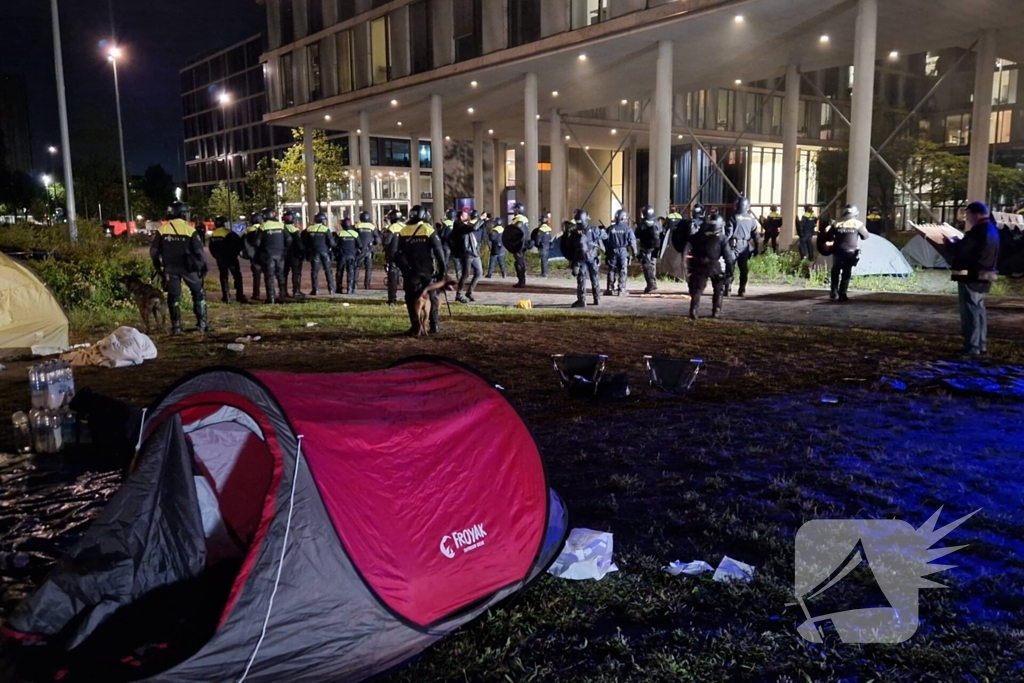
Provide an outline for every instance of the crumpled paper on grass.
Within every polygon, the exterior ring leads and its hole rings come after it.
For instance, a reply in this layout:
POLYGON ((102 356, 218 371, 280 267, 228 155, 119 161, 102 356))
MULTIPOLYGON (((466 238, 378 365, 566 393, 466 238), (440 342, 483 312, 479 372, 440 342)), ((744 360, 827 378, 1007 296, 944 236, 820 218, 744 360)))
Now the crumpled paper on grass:
POLYGON ((600 580, 609 573, 619 570, 612 560, 613 550, 613 534, 586 529, 572 529, 561 553, 548 571, 551 575, 568 580, 600 580))
POLYGON ((674 561, 662 569, 671 576, 695 576, 714 571, 713 580, 717 582, 741 581, 748 582, 752 580, 755 567, 724 555, 717 568, 713 568, 710 564, 699 560, 685 563, 681 561, 674 561))

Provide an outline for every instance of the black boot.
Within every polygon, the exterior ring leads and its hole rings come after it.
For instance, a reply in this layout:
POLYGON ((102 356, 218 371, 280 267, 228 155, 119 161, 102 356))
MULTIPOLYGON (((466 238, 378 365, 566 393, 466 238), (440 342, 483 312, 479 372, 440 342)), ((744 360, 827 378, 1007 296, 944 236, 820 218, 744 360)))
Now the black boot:
POLYGON ((208 322, 208 309, 206 300, 204 299, 194 303, 194 312, 197 322, 196 330, 201 333, 208 333, 213 331, 208 322))
POLYGON ((236 293, 236 302, 243 304, 248 303, 248 297, 246 297, 243 290, 239 289, 236 293))
POLYGON ((168 298, 168 309, 171 322, 171 335, 178 335, 182 334, 181 312, 180 307, 180 300, 168 298))
POLYGON ((222 302, 226 303, 230 303, 231 299, 230 293, 227 287, 223 287, 222 290, 222 302))

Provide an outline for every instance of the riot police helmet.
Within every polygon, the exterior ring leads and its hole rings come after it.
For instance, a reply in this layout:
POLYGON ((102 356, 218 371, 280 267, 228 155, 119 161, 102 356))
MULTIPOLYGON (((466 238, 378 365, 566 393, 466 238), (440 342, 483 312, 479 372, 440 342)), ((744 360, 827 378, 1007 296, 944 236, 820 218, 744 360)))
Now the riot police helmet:
POLYGON ((471 221, 475 221, 479 220, 480 216, 479 212, 475 209, 470 211, 469 216, 469 217, 471 221))
POLYGON ((654 207, 649 205, 645 205, 641 210, 640 214, 643 220, 650 222, 655 221, 656 217, 656 213, 654 207))
POLYGON ((706 213, 705 207, 702 204, 698 203, 693 206, 691 210, 691 219, 702 219, 705 217, 706 213))
POLYGON ((259 212, 254 212, 250 217, 249 222, 253 225, 260 225, 263 221, 262 214, 259 212))
POLYGON ((265 208, 262 213, 263 222, 276 221, 278 217, 278 213, 276 209, 272 208, 265 208))
POLYGON ((446 218, 451 221, 455 221, 458 217, 458 212, 454 209, 449 209, 446 213, 446 218))
POLYGON ((295 221, 294 214, 290 211, 285 211, 281 217, 283 223, 287 225, 294 225, 295 221))
POLYGON ((214 221, 216 228, 222 228, 226 227, 227 223, 227 219, 223 216, 217 216, 214 221))
POLYGON ((343 218, 340 224, 341 229, 345 231, 351 230, 353 227, 353 221, 349 218, 343 218))
POLYGON ((615 223, 627 223, 629 219, 628 211, 621 209, 616 211, 614 219, 615 223))
POLYGON ((813 213, 813 206, 811 205, 806 205, 805 208, 805 212, 808 213, 813 213))
POLYGON ((328 218, 325 212, 321 212, 316 214, 313 221, 317 224, 324 225, 326 226, 328 222, 328 218))
POLYGON ((846 206, 844 213, 844 217, 847 219, 851 219, 858 218, 860 214, 859 208, 855 205, 850 204, 846 206))
POLYGON ((712 232, 720 235, 724 233, 725 225, 724 219, 718 214, 711 215, 706 222, 712 232))
POLYGON ((540 223, 545 224, 549 223, 552 217, 551 212, 545 210, 540 217, 540 223))
POLYGON ((750 209, 750 200, 745 197, 740 197, 737 201, 735 206, 737 214, 743 215, 747 214, 750 209))
POLYGON ((409 213, 409 224, 417 224, 425 220, 425 211, 421 205, 416 205, 412 207, 409 213))
MULTIPOLYGON (((367 223, 372 222, 372 217, 369 211, 362 211, 359 215, 359 220, 363 223, 367 223)), ((393 211, 392 214, 397 214, 397 211, 393 211)), ((391 213, 388 217, 390 218, 391 213)))
POLYGON ((581 225, 588 225, 590 218, 589 214, 586 210, 578 209, 574 215, 574 223, 581 225))
POLYGON ((184 219, 187 213, 188 209, 187 205, 179 201, 175 201, 168 206, 167 212, 169 219, 184 219))
POLYGON ((524 204, 520 202, 516 202, 513 207, 513 215, 520 215, 525 213, 525 208, 524 204))

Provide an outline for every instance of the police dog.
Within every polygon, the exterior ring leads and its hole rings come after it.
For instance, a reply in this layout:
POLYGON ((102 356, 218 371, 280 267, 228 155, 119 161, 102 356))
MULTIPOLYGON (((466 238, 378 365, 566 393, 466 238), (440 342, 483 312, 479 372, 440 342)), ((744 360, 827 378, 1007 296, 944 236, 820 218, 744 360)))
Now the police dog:
POLYGON ((121 279, 122 284, 126 287, 134 299, 144 323, 146 333, 150 335, 152 327, 151 322, 155 322, 160 331, 165 331, 167 326, 167 306, 164 293, 156 288, 144 282, 136 276, 126 276, 121 279))
POLYGON ((427 335, 428 331, 428 321, 431 303, 430 298, 431 293, 437 291, 454 291, 457 283, 449 278, 446 278, 440 281, 432 283, 425 288, 414 301, 414 310, 418 324, 418 328, 414 336, 418 337, 427 335))

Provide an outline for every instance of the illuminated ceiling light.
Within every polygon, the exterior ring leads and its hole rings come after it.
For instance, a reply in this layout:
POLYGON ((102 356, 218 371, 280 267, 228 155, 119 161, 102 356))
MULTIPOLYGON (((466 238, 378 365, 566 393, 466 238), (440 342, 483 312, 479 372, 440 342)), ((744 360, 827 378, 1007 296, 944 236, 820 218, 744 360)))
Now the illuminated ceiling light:
POLYGON ((363 133, 362 132, 361 129, 357 129, 356 133, 359 134, 363 133))
POLYGON ((830 41, 830 37, 826 34, 827 35, 823 35, 819 38, 820 43, 829 43, 830 41))
POLYGON ((218 96, 218 103, 222 105, 230 104, 231 100, 231 95, 226 92, 221 92, 218 96))
POLYGON ((628 100, 627 99, 623 99, 622 101, 621 99, 621 105, 626 105, 628 104, 628 100))
POLYGON ((740 24, 744 23, 745 19, 743 15, 736 15, 734 19, 735 23, 740 24))
POLYGON ((400 120, 398 123, 397 121, 397 126, 400 127, 402 127, 403 124, 400 120))
POLYGON ((478 82, 474 80, 475 81, 471 81, 470 86, 474 88, 475 88, 478 86, 478 82))
POLYGON ((892 60, 897 60, 899 57, 899 52, 894 50, 890 52, 889 57, 892 60))
POLYGON ((565 138, 566 140, 570 140, 571 138, 571 136, 570 135, 566 135, 565 138))
POLYGON ((445 136, 445 140, 448 141, 452 140, 451 139, 450 136, 445 136))
POLYGON ((537 115, 536 116, 536 120, 540 120, 540 118, 541 118, 539 114, 537 115))
POLYGON ((741 79, 737 79, 733 82, 737 85, 742 85, 742 81, 741 79))
POLYGON ((525 141, 521 141, 520 145, 523 146, 525 146, 525 141))
POLYGON ((677 137, 677 139, 683 139, 683 135, 681 134, 680 133, 677 137))
POLYGON ((493 135, 494 134, 494 130, 493 129, 489 129, 488 132, 489 135, 493 135))
POLYGON ((587 59, 587 55, 585 54, 580 54, 578 58, 581 61, 586 61, 587 59))
POLYGON ((393 99, 390 103, 393 107, 398 105, 399 104, 397 100, 393 99))
POLYGON ((325 115, 324 118, 325 121, 329 121, 331 120, 331 116, 329 115, 325 115))
POLYGON ((590 148, 589 146, 585 146, 584 148, 585 150, 589 150, 590 148))
POLYGON ((108 57, 111 59, 117 59, 121 57, 122 53, 121 49, 116 46, 112 46, 108 51, 108 57))
POLYGON ((472 115, 473 114, 475 113, 475 109, 473 107, 469 107, 467 110, 468 114, 472 115))
POLYGON ((559 92, 556 90, 557 91, 552 91, 551 96, 552 94, 552 97, 556 98, 559 96, 559 92))
POLYGON ((613 128, 612 130, 611 128, 611 133, 612 135, 616 135, 618 131, 616 131, 618 130, 613 128))

